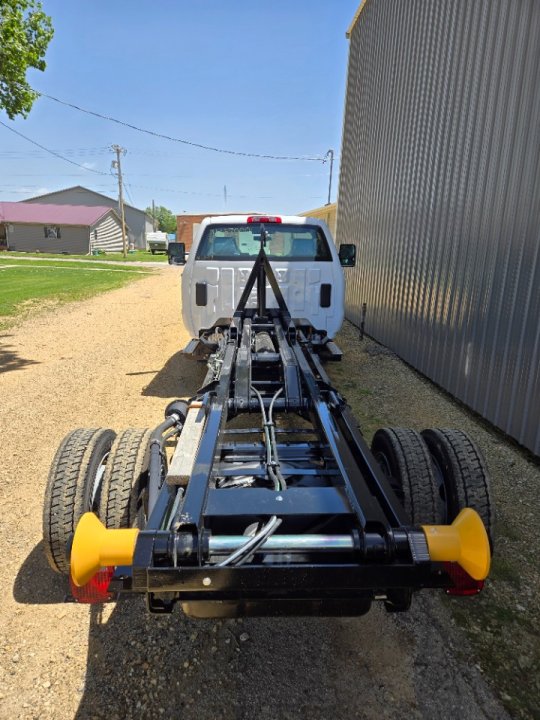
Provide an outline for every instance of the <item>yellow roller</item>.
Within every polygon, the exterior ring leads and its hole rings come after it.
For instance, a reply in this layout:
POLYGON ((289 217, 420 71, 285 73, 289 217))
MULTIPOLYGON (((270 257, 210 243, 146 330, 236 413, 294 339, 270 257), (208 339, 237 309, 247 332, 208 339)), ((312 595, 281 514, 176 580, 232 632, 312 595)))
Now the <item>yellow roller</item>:
POLYGON ((470 508, 464 508, 459 514, 451 525, 426 525, 422 526, 426 539, 431 560, 457 562, 473 579, 478 581, 483 580, 488 576, 491 559, 489 540, 485 527, 478 513, 470 508))
MULTIPOLYGON (((102 567, 132 564, 139 529, 107 529, 93 513, 85 513, 81 518, 75 530, 71 554, 71 574, 74 584, 79 587, 85 585, 102 567)), ((475 580, 484 580, 489 573, 491 557, 488 536, 480 516, 473 509, 467 508, 462 510, 451 525, 422 525, 426 538, 431 561, 441 561, 456 562, 475 580)))
POLYGON ((76 527, 72 545, 70 565, 72 579, 75 585, 80 587, 86 584, 103 567, 132 564, 136 540, 138 535, 139 529, 107 529, 93 513, 88 512, 83 515, 76 527))

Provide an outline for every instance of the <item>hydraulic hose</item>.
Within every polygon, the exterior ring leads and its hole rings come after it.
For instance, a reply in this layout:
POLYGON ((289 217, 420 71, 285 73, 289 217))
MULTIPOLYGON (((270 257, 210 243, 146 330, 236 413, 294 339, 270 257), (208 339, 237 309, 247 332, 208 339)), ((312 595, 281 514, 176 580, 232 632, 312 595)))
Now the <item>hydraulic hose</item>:
POLYGON ((266 455, 266 463, 268 475, 274 484, 275 490, 279 491, 281 488, 279 479, 273 469, 272 442, 264 404, 261 394, 253 385, 251 388, 255 394, 259 401, 260 405, 263 422, 263 429, 265 437, 266 455))
POLYGON ((268 420, 268 424, 270 433, 273 456, 275 474, 276 474, 282 490, 287 488, 286 480, 281 472, 280 464, 277 449, 277 442, 275 432, 275 425, 273 419, 273 410, 274 404, 281 393, 283 389, 281 388, 276 393, 272 399, 269 409, 268 420))
MULTIPOLYGON (((280 469, 274 425, 272 415, 274 404, 283 389, 278 390, 272 399, 267 417, 262 396, 258 390, 252 385, 251 389, 259 400, 263 422, 263 428, 265 436, 266 454, 266 465, 268 476, 273 482, 276 491, 285 490, 287 486, 280 469)), ((282 524, 282 519, 273 514, 253 537, 247 539, 242 546, 218 564, 219 568, 233 564, 239 566, 248 561, 253 555, 276 530, 282 524)))
POLYGON ((268 521, 253 537, 246 539, 246 543, 239 548, 224 560, 217 565, 220 567, 224 567, 234 563, 238 560, 241 560, 236 564, 241 564, 244 559, 258 549, 277 529, 283 520, 274 515, 268 521))
POLYGON ((174 426, 178 426, 178 432, 180 432, 182 419, 179 414, 173 413, 168 418, 154 429, 151 435, 149 443, 150 447, 148 489, 149 493, 148 498, 148 514, 150 515, 156 502, 162 483, 162 471, 163 465, 166 460, 163 449, 164 442, 163 433, 174 426))

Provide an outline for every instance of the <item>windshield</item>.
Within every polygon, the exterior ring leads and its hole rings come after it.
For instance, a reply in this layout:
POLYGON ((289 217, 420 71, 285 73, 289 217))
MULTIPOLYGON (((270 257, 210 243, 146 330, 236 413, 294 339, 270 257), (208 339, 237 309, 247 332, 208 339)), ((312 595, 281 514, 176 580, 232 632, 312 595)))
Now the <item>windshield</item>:
MULTIPOLYGON (((269 259, 292 261, 331 261, 331 256, 327 240, 321 228, 317 226, 277 224, 263 224, 267 234, 265 250, 269 259)), ((247 260, 256 258, 260 248, 261 223, 251 223, 249 224, 211 225, 207 227, 197 249, 196 260, 205 260, 224 259, 229 260, 247 260)))

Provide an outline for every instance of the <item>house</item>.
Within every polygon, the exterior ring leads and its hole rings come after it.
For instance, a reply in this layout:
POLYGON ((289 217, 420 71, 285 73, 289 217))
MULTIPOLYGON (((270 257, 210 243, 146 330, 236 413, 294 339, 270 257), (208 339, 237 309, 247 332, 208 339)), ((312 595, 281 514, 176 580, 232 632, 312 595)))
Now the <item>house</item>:
MULTIPOLYGON (((92 207, 96 206, 113 208, 119 216, 118 200, 81 186, 72 187, 38 196, 22 201, 28 203, 86 206, 92 207)), ((153 231, 153 222, 151 217, 144 211, 124 203, 125 222, 129 229, 128 234, 128 243, 133 244, 135 248, 146 249, 146 233, 153 231)))
POLYGON ((98 249, 106 251, 121 251, 123 247, 121 221, 114 209, 106 206, 86 206, 30 203, 20 202, 0 202, 0 249, 35 252, 78 254, 86 254, 98 249))

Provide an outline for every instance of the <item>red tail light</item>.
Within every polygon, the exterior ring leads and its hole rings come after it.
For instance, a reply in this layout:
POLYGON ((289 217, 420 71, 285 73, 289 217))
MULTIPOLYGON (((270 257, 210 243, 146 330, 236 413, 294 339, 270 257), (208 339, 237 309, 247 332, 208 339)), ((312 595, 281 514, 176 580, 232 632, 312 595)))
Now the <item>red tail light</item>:
POLYGON ((88 583, 83 586, 79 587, 75 585, 70 576, 70 587, 73 598, 80 603, 93 604, 106 602, 112 600, 115 594, 108 592, 109 583, 114 573, 114 567, 106 567, 99 571, 88 583))
POLYGON ((445 562, 444 565, 446 571, 454 584, 454 587, 446 589, 447 594, 455 596, 468 596, 475 595, 481 592, 484 586, 484 580, 476 581, 457 563, 449 562, 445 562))
POLYGON ((275 216, 250 216, 246 219, 248 224, 253 223, 281 223, 282 221, 281 217, 275 216))

